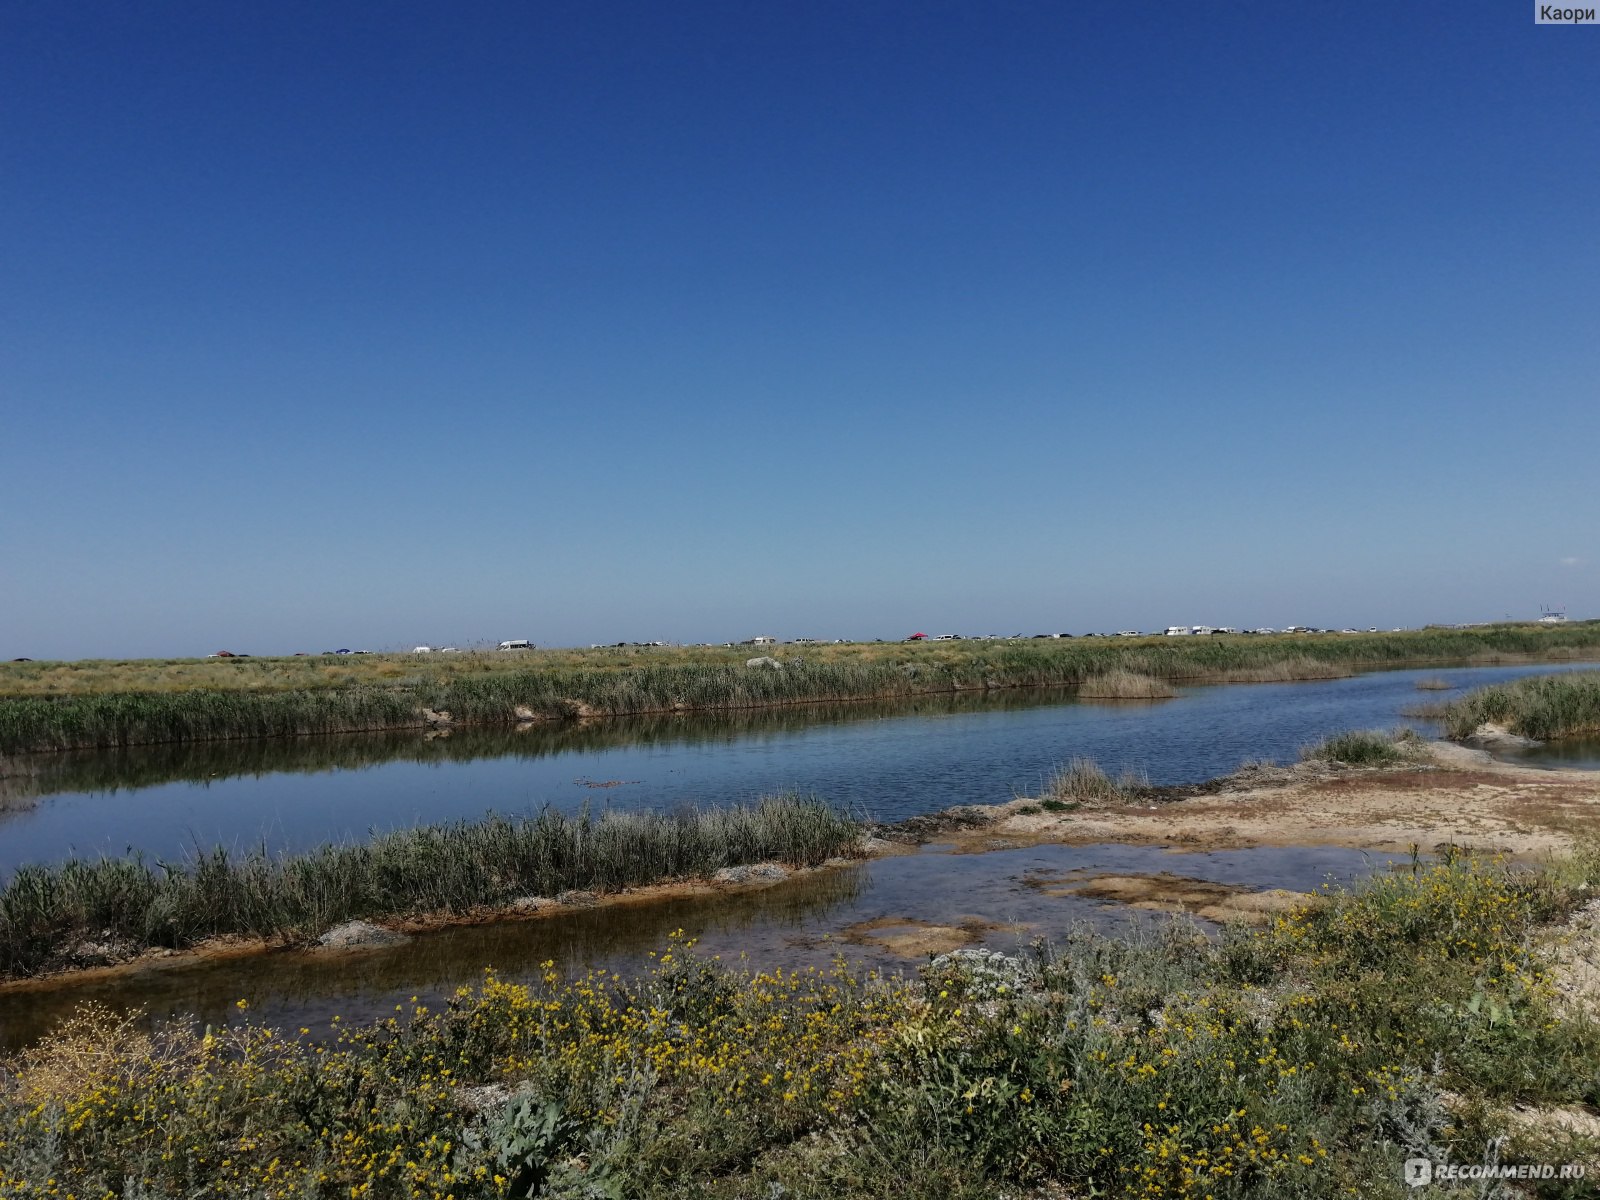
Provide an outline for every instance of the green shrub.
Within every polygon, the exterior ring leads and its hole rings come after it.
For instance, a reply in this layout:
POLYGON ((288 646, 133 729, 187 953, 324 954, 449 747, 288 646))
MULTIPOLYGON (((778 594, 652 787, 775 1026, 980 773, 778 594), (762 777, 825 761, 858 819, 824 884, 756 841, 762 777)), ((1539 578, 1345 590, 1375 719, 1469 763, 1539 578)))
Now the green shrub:
POLYGON ((1522 678, 1513 682, 1480 688, 1447 703, 1438 710, 1448 736, 1459 740, 1470 736, 1484 723, 1500 724, 1519 735, 1540 740, 1549 740, 1578 735, 1600 733, 1600 671, 1577 671, 1522 678))
POLYGON ((1332 736, 1315 745, 1302 748, 1300 756, 1303 761, 1319 761, 1354 766, 1392 766, 1418 760, 1422 742, 1410 729, 1391 732, 1369 730, 1347 732, 1332 736))
POLYGON ((330 845, 304 854, 275 858, 259 853, 239 857, 220 847, 180 864, 150 863, 141 859, 106 859, 21 867, 0 894, 0 975, 26 975, 59 960, 70 960, 74 942, 109 939, 134 947, 182 947, 219 934, 304 939, 347 920, 458 913, 566 891, 610 892, 675 879, 708 877, 721 868, 773 860, 806 867, 852 852, 861 828, 856 821, 816 799, 787 795, 726 809, 565 814, 549 808, 526 820, 492 816, 480 821, 418 827, 385 834, 363 844, 330 845))
POLYGON ((1121 939, 1086 930, 1019 956, 965 951, 930 962, 919 979, 879 978, 845 969, 739 975, 674 940, 641 977, 545 975, 524 985, 487 977, 435 1013, 424 1008, 319 1043, 255 1026, 146 1033, 133 1021, 90 1010, 0 1070, 0 1195, 336 1196, 578 1197, 987 1200, 1024 1194, 1282 1200, 1409 1196, 1399 1167, 1411 1155, 1480 1163, 1517 1103, 1573 1105, 1594 1099, 1595 1028, 1559 1011, 1537 933, 1589 897, 1599 880, 1593 858, 1536 872, 1455 856, 1322 897, 1264 927, 1213 938, 1185 921, 1138 927, 1121 939))

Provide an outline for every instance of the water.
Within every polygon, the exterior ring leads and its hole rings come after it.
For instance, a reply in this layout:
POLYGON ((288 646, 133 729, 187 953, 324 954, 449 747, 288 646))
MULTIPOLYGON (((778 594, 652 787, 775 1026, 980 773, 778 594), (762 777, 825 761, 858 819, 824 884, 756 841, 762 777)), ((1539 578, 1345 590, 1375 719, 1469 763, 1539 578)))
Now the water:
POLYGON ((294 850, 412 824, 588 804, 669 809, 685 804, 720 805, 796 788, 888 822, 965 803, 992 803, 1035 792, 1053 768, 1079 754, 1096 759, 1110 772, 1142 771, 1156 784, 1194 783, 1232 771, 1246 758, 1292 759, 1300 746, 1346 729, 1395 726, 1409 708, 1452 694, 1415 690, 1418 678, 1444 677, 1462 689, 1562 668, 1547 665, 1385 671, 1332 681, 1185 688, 1170 702, 1079 704, 1067 692, 1023 691, 924 698, 897 705, 812 706, 718 718, 692 716, 459 732, 433 740, 414 733, 199 745, 29 756, 0 764, 9 774, 0 781, 0 880, 22 863, 135 851, 170 862, 209 845, 294 850))
POLYGON ((382 1018, 416 997, 435 1007, 461 985, 479 982, 490 965, 503 980, 531 981, 553 960, 568 977, 596 967, 626 973, 641 970, 678 930, 699 940, 698 951, 753 968, 827 966, 838 956, 858 965, 909 971, 926 956, 896 955, 869 937, 851 941, 853 927, 873 922, 969 928, 974 944, 1014 953, 1038 937, 1056 938, 1085 923, 1114 928, 1149 919, 1146 913, 1083 896, 1061 895, 1039 886, 1104 874, 1166 874, 1252 888, 1312 889, 1321 882, 1346 883, 1386 866, 1387 860, 1342 848, 1270 848, 1175 854, 1154 846, 1041 846, 959 855, 941 847, 800 877, 757 891, 711 894, 563 912, 552 916, 433 932, 402 946, 352 953, 293 951, 179 967, 155 966, 95 983, 61 981, 43 990, 0 990, 0 1053, 36 1041, 79 1003, 96 1001, 114 1009, 141 1008, 146 1023, 175 1018, 220 1026, 238 1019, 237 999, 248 998, 251 1020, 326 1034, 336 1013, 347 1024, 382 1018))
POLYGON ((1500 752, 1497 757, 1503 761, 1517 765, 1548 769, 1600 770, 1600 738, 1570 738, 1521 750, 1500 752))
MULTIPOLYGON (((132 849, 167 859, 216 843, 287 850, 414 823, 591 803, 624 807, 730 803, 793 787, 888 820, 1032 792, 1055 766, 1078 754, 1095 758, 1111 771, 1143 770, 1155 784, 1193 783, 1233 770, 1246 758, 1292 759, 1300 746, 1345 729, 1401 724, 1406 710, 1451 694, 1416 690, 1417 679, 1444 677, 1461 689, 1562 668, 1523 666, 1390 671, 1325 682, 1185 688, 1170 702, 1094 705, 1042 690, 932 697, 896 705, 813 706, 720 718, 682 717, 503 730, 463 730, 435 740, 408 733, 43 755, 6 762, 0 784, 0 876, 26 862, 132 849)), ((1142 913, 1036 884, 1087 873, 1167 873, 1252 888, 1312 889, 1325 880, 1347 882, 1383 865, 1356 851, 1329 848, 1268 848, 1196 854, 1143 846, 1042 846, 972 855, 924 851, 795 879, 758 892, 696 895, 432 933, 399 948, 340 955, 297 951, 182 966, 157 963, 100 982, 61 980, 40 989, 0 988, 0 1050, 29 1044, 85 1000, 219 1025, 237 1017, 234 1001, 248 997, 255 1020, 325 1029, 333 1012, 352 1022, 383 1015, 416 995, 434 1003, 493 964, 506 979, 529 979, 550 959, 571 974, 592 967, 636 971, 678 928, 699 939, 702 951, 764 967, 826 964, 835 957, 903 970, 914 964, 859 930, 862 923, 965 925, 979 944, 1009 951, 1084 921, 1116 925, 1142 913)), ((1587 765, 1600 748, 1591 744, 1570 761, 1587 765)), ((1556 765, 1559 747, 1531 755, 1556 765)))

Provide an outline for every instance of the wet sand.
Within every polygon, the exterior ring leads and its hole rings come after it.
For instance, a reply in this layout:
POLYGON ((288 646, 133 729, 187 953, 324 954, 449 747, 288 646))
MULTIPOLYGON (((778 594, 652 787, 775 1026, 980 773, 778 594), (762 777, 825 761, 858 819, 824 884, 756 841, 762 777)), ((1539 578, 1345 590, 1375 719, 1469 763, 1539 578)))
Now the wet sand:
POLYGON ((1022 799, 981 811, 992 820, 956 834, 960 848, 975 853, 1005 845, 1120 843, 1156 844, 1186 851, 1281 846, 1331 846, 1394 854, 1436 852, 1453 845, 1530 861, 1571 850, 1582 838, 1600 835, 1600 771, 1551 771, 1494 761, 1487 753, 1444 743, 1429 743, 1430 761, 1424 769, 1322 770, 1308 768, 1265 773, 1263 782, 1253 783, 1248 772, 1220 782, 1215 791, 1168 803, 1142 803, 1061 813, 1020 811, 1031 805, 1022 799))

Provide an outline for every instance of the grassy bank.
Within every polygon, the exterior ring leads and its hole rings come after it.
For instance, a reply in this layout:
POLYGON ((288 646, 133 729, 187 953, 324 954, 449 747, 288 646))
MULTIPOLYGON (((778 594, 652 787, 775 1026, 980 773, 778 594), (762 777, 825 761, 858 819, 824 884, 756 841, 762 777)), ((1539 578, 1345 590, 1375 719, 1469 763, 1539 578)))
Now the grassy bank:
POLYGON ((1090 676, 1080 686, 1078 694, 1085 699, 1136 700, 1170 699, 1176 694, 1172 686, 1163 680, 1125 670, 1116 670, 1105 674, 1090 676))
POLYGON ((1316 744, 1303 747, 1299 755, 1302 760, 1349 766, 1375 767, 1392 766, 1427 761, 1423 739, 1413 730, 1403 728, 1393 731, 1371 730, 1350 731, 1331 736, 1316 744))
POLYGON ((403 830, 357 845, 335 845, 297 856, 235 855, 219 848, 180 864, 151 863, 138 859, 106 859, 21 868, 0 894, 0 977, 24 976, 73 959, 73 948, 89 941, 124 954, 155 947, 182 948, 219 935, 306 940, 341 922, 464 913, 530 896, 550 897, 565 891, 610 892, 678 879, 708 877, 722 867, 773 861, 806 867, 852 851, 861 827, 822 803, 789 795, 738 808, 660 814, 611 812, 570 816, 549 809, 523 821, 500 818, 403 830))
POLYGON ((1435 710, 1444 725, 1447 736, 1457 739, 1469 737, 1485 722, 1505 726, 1512 733, 1541 740, 1600 733, 1600 672, 1583 671, 1532 677, 1482 688, 1443 704, 1435 710))
POLYGON ((1371 635, 986 641, 778 647, 779 669, 745 667, 748 648, 674 648, 499 654, 189 661, 158 663, 0 664, 0 754, 91 747, 425 727, 429 712, 446 712, 453 723, 509 724, 521 720, 694 711, 716 713, 792 704, 880 699, 1009 687, 1069 686, 1126 673, 1161 681, 1272 681, 1339 676, 1354 670, 1408 662, 1554 660, 1600 654, 1600 623, 1562 627, 1508 626, 1371 635))
POLYGON ((534 760, 564 753, 727 742, 736 735, 793 733, 826 724, 875 721, 881 718, 1017 710, 1060 701, 1071 692, 1042 689, 1015 689, 998 693, 948 692, 896 700, 778 706, 712 714, 650 714, 623 722, 591 721, 540 722, 511 727, 491 724, 455 727, 447 736, 431 736, 415 728, 306 738, 222 739, 0 756, 0 811, 24 807, 41 797, 55 793, 133 790, 176 781, 203 782, 276 773, 317 773, 335 769, 354 769, 390 762, 447 763, 502 758, 534 760))
MULTIPOLYGON (((564 984, 555 971, 529 987, 489 978, 438 1013, 419 1009, 322 1045, 244 1022, 229 1031, 142 1033, 92 1011, 0 1072, 0 1195, 494 1197, 788 1198, 1213 1197, 1217 1200, 1408 1196, 1401 1165, 1410 1156, 1478 1165, 1493 1137, 1508 1135, 1500 1161, 1591 1161, 1600 1146, 1549 1121, 1512 1122, 1512 1104, 1596 1104, 1600 1033, 1559 1001, 1537 930, 1572 909, 1600 879, 1592 859, 1532 874, 1459 859, 1329 896, 1263 929, 1210 940, 1181 924, 1128 942, 1088 935, 1017 958, 968 953, 930 962, 919 979, 875 980, 847 972, 738 976, 676 944, 638 981, 595 975, 564 984)), ((1556 1179, 1525 1185, 1533 1195, 1577 1198, 1587 1184, 1556 1179)))

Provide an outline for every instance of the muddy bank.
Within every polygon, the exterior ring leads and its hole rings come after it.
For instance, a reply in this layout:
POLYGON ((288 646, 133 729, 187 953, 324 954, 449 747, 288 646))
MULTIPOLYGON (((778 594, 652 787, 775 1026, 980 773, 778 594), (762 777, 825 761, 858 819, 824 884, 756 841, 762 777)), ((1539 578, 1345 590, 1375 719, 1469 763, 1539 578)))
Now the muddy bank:
MULTIPOLYGON (((1400 856, 1457 846, 1533 860, 1569 849, 1581 838, 1600 833, 1600 772, 1553 772, 1495 762, 1485 753, 1434 742, 1425 762, 1399 768, 1354 769, 1307 762, 1290 767, 1257 766, 1194 786, 1144 788, 1124 804, 1051 811, 1026 798, 994 805, 970 805, 872 828, 853 859, 834 859, 814 870, 825 873, 856 862, 912 853, 935 841, 960 855, 1038 846, 1139 845, 1194 852, 1276 847, 1334 847, 1400 856)), ((588 907, 646 906, 673 900, 761 889, 810 871, 767 868, 708 879, 678 881, 602 895, 571 894, 452 914, 419 915, 381 923, 384 930, 404 934, 550 918, 588 907)), ((189 950, 118 954, 116 947, 96 947, 108 961, 67 963, 41 977, 0 984, 0 991, 44 990, 146 970, 162 970, 299 948, 268 939, 218 939, 189 950)), ((1176 907, 1220 920, 1264 910, 1260 902, 1156 880, 1147 872, 1134 879, 1066 880, 1051 884, 1083 897, 1167 912, 1176 907)), ((855 941, 886 947, 888 936, 910 948, 970 944, 978 930, 959 921, 929 925, 914 911, 881 928, 855 930, 855 941)), ((362 954, 361 946, 320 952, 362 954)))
POLYGON ((1289 767, 1256 767, 1191 787, 1143 789, 1126 804, 1051 812, 1029 798, 992 806, 975 806, 912 821, 880 835, 914 840, 944 837, 966 852, 1042 843, 1086 844, 1109 842, 1162 845, 1183 850, 1237 849, 1254 847, 1329 846, 1403 855, 1416 848, 1430 853, 1452 845, 1530 860, 1568 851, 1584 838, 1600 835, 1600 771, 1548 771, 1494 761, 1486 752, 1444 743, 1428 743, 1426 761, 1401 767, 1353 768, 1304 763, 1289 767))
MULTIPOLYGON (((854 865, 863 859, 838 857, 811 868, 769 863, 720 871, 715 877, 672 881, 609 893, 567 892, 554 897, 525 897, 504 906, 485 906, 465 912, 414 914, 376 922, 348 922, 309 940, 217 936, 183 949, 137 949, 108 942, 88 942, 64 947, 56 965, 29 977, 0 981, 0 995, 57 991, 149 972, 177 972, 197 967, 281 953, 295 953, 332 959, 388 949, 416 938, 440 932, 561 917, 578 911, 649 906, 669 901, 760 891, 785 881, 837 871, 854 865)), ((861 856, 906 852, 903 846, 884 842, 864 848, 861 856)))
POLYGON ((129 664, 108 664, 87 676, 54 674, 55 664, 9 666, 0 677, 0 754, 404 729, 446 732, 458 727, 582 721, 600 717, 749 711, 782 706, 855 702, 976 691, 1080 685, 1094 678, 1145 676, 1163 688, 1175 683, 1275 682, 1336 678, 1364 671, 1433 664, 1567 662, 1595 656, 1600 628, 1513 628, 1320 637, 1193 639, 1148 638, 1127 645, 1104 639, 1039 644, 986 640, 939 647, 894 643, 743 658, 733 648, 676 650, 635 662, 532 667, 498 659, 420 664, 413 658, 337 664, 268 659, 171 666, 171 677, 129 664))

